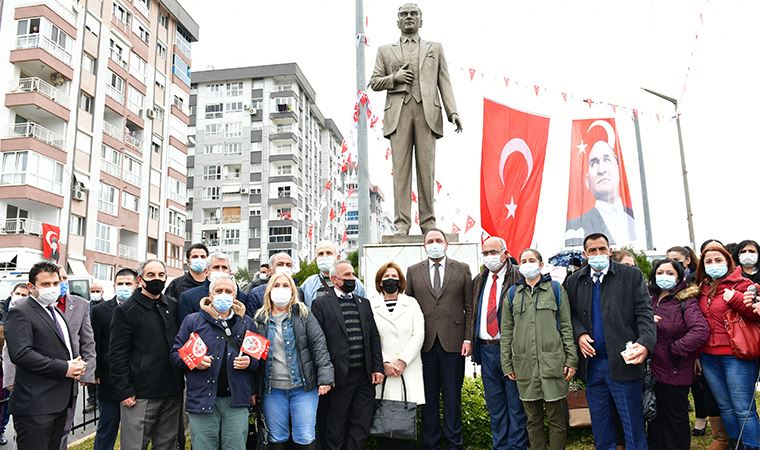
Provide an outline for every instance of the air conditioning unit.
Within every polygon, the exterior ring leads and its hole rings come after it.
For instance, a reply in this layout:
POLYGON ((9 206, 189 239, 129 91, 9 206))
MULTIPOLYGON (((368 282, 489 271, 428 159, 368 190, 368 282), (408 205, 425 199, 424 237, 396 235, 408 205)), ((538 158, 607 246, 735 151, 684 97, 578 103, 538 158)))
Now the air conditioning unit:
POLYGON ((149 119, 155 119, 156 117, 156 113, 154 109, 148 109, 146 112, 146 117, 149 119))
POLYGON ((85 199, 85 194, 84 190, 80 189, 78 187, 73 190, 73 199, 77 201, 84 201, 85 199))
POLYGON ((84 183, 80 181, 75 181, 74 191, 81 191, 83 192, 87 190, 87 189, 84 183))
POLYGON ((249 190, 245 187, 241 187, 239 191, 240 194, 246 194, 248 191, 249 190))
POLYGON ((50 80, 51 84, 55 86, 62 86, 65 80, 62 74, 57 72, 53 72, 50 76, 50 80))
POLYGON ((251 115, 256 115, 258 112, 257 108, 255 108, 252 106, 245 106, 244 110, 250 114, 251 115))

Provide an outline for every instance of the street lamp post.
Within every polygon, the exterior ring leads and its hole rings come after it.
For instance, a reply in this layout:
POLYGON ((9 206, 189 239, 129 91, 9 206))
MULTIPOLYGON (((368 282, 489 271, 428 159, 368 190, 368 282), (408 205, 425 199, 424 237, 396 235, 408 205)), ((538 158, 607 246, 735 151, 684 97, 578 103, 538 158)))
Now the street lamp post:
POLYGON ((683 184, 684 189, 687 213, 687 219, 690 243, 693 249, 695 245, 695 240, 693 222, 693 217, 691 205, 688 177, 685 158, 680 121, 680 115, 678 109, 678 102, 676 99, 646 88, 641 88, 645 91, 669 102, 673 104, 675 109, 677 130, 678 134, 679 145, 683 184))

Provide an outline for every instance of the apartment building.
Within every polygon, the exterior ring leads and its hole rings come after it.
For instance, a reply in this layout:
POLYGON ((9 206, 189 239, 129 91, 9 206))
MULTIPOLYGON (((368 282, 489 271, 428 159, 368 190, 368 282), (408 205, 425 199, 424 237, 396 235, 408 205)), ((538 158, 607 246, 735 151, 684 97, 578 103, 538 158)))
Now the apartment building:
POLYGON ((328 221, 329 209, 338 207, 333 189, 325 190, 326 183, 337 187, 340 152, 343 136, 333 121, 325 118, 316 105, 316 93, 296 63, 193 72, 190 101, 191 141, 188 162, 189 219, 187 223, 189 242, 203 242, 213 250, 223 251, 231 256, 233 271, 242 266, 254 271, 275 252, 288 252, 297 263, 299 258, 312 259, 314 243, 321 239, 338 240, 343 231, 337 221, 328 221))
POLYGON ((103 280, 112 280, 116 269, 135 266, 148 256, 167 260, 170 276, 181 275, 185 232, 190 81, 191 45, 199 36, 199 26, 176 0, 7 0, 0 3, 0 65, 0 83, 6 99, 0 107, 0 154, 2 161, 0 176, 0 267, 7 270, 27 270, 42 257, 43 223, 60 227, 60 261, 73 275, 90 275, 103 280))
MULTIPOLYGON (((367 242, 372 243, 376 243, 380 242, 383 235, 392 234, 395 232, 391 221, 383 212, 384 195, 379 187, 374 185, 370 184, 369 192, 370 206, 370 215, 369 230, 370 234, 367 242)), ((345 226, 346 241, 341 240, 341 249, 347 253, 354 251, 358 249, 359 226, 358 183, 354 182, 348 184, 348 188, 347 193, 351 193, 346 201, 347 207, 345 219, 345 226)))

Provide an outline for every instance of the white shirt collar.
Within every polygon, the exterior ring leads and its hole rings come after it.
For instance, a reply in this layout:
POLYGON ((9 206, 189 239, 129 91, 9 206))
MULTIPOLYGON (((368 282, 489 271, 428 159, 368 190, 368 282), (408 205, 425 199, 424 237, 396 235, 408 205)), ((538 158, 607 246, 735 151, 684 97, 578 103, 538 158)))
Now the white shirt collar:
MULTIPOLYGON (((439 261, 436 263, 439 263, 441 268, 442 268, 445 266, 446 262, 446 257, 444 254, 444 257, 439 261)), ((428 258, 428 261, 429 269, 433 269, 436 262, 435 262, 432 260, 428 258)))

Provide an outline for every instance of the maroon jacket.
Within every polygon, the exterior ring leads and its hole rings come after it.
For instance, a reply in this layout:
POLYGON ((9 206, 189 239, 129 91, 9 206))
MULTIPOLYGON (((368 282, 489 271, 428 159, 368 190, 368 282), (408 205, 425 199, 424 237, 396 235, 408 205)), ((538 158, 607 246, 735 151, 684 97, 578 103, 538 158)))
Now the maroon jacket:
POLYGON ((726 330, 724 322, 724 316, 729 309, 733 309, 746 319, 752 322, 760 322, 760 316, 754 313, 752 306, 745 306, 743 302, 743 296, 748 287, 753 284, 752 281, 743 277, 741 268, 737 267, 734 271, 715 281, 703 281, 700 291, 699 302, 700 307, 708 323, 710 330, 709 339, 699 352, 714 355, 732 355, 731 342, 726 330), (735 290, 733 297, 727 303, 723 298, 725 289, 731 289, 735 290), (713 296, 708 298, 709 293, 712 283, 718 283, 717 287, 713 296))
POLYGON ((653 310, 655 315, 660 316, 660 321, 656 324, 657 332, 657 338, 652 361, 652 370, 657 382, 670 385, 687 386, 692 384, 694 364, 698 349, 707 341, 709 334, 709 327, 699 307, 697 298, 699 294, 699 287, 695 285, 687 286, 683 282, 669 294, 658 301, 659 294, 652 295, 651 300, 653 310))

